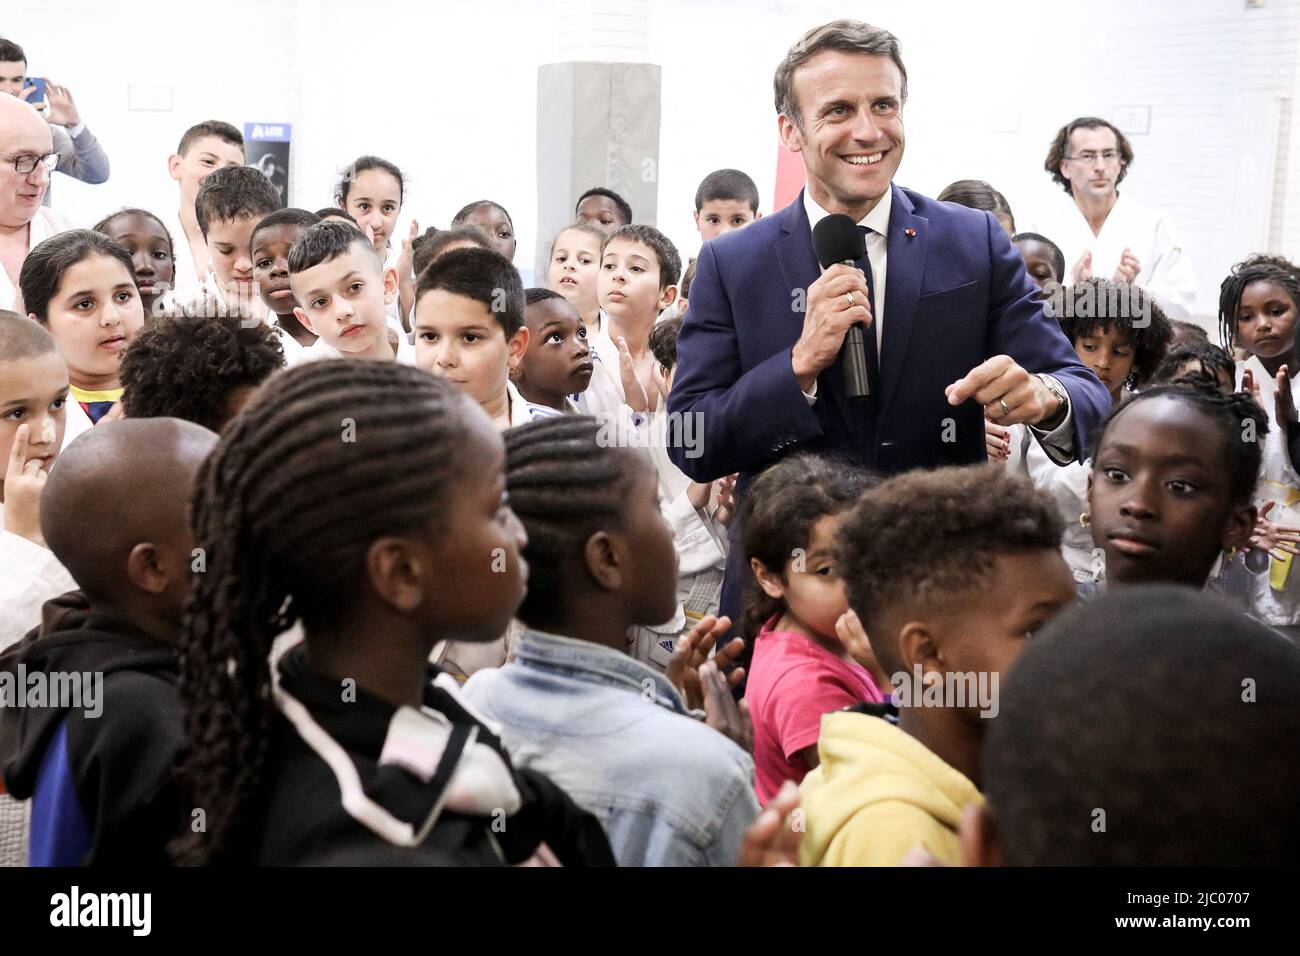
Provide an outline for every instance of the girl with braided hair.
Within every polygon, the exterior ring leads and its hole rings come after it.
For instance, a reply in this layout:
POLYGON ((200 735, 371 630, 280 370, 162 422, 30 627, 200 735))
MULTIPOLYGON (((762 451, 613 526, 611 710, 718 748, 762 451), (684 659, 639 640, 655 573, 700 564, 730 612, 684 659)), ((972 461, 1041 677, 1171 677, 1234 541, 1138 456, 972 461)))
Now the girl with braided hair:
POLYGON ((658 478, 648 451, 630 445, 629 435, 588 416, 566 415, 539 419, 506 432, 507 490, 529 536, 525 551, 534 579, 518 614, 525 627, 513 660, 500 668, 479 670, 464 687, 466 699, 501 726, 502 738, 519 763, 550 775, 604 823, 620 866, 733 865, 744 833, 759 811, 752 787, 753 761, 733 740, 748 738, 744 722, 715 659, 700 668, 708 726, 693 719, 684 695, 663 673, 631 657, 629 633, 635 626, 659 624, 676 608, 677 572, 672 528, 659 510, 658 478))
MULTIPOLYGON (((1248 354, 1237 365, 1237 386, 1259 404, 1271 428, 1267 440, 1261 439, 1262 469, 1254 503, 1268 514, 1268 520, 1284 526, 1300 526, 1300 476, 1295 465, 1300 458, 1300 428, 1296 424, 1296 348, 1297 318, 1300 314, 1300 269, 1281 256, 1255 255, 1234 266, 1220 288, 1219 327, 1221 342, 1229 350, 1236 346, 1248 354)), ((1300 638, 1300 576, 1292 567, 1294 556, 1287 547, 1274 547, 1267 574, 1254 575, 1248 583, 1250 613, 1263 622, 1300 638)))
POLYGON ((1113 409, 1094 435, 1086 505, 1078 521, 1090 530, 1095 546, 1104 552, 1107 582, 1119 585, 1169 583, 1202 590, 1225 554, 1234 554, 1250 541, 1258 513, 1252 501, 1260 468, 1261 448, 1270 427, 1261 409, 1246 395, 1201 386, 1173 385, 1149 388, 1113 409))
POLYGON ((172 847, 179 863, 295 864, 347 854, 409 852, 415 862, 481 864, 557 858, 564 863, 613 861, 602 830, 544 777, 514 770, 496 738, 461 704, 456 684, 427 663, 432 646, 442 638, 484 642, 501 634, 523 597, 528 570, 519 553, 526 537, 504 497, 503 446, 487 415, 453 386, 406 365, 342 359, 298 367, 273 378, 229 427, 198 477, 193 504, 195 542, 206 565, 195 577, 180 638, 186 747, 181 773, 192 794, 191 825, 172 847), (290 628, 274 654, 271 643, 290 628))

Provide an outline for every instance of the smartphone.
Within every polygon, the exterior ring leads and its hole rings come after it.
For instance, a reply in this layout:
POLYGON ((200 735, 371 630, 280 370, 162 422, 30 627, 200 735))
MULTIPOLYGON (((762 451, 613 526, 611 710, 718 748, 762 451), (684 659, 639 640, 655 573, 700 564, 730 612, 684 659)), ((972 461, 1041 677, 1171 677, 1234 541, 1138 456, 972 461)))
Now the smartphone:
POLYGON ((46 79, 41 77, 26 77, 24 83, 24 89, 29 88, 35 88, 35 92, 28 96, 27 102, 39 109, 43 109, 47 98, 47 86, 46 79))

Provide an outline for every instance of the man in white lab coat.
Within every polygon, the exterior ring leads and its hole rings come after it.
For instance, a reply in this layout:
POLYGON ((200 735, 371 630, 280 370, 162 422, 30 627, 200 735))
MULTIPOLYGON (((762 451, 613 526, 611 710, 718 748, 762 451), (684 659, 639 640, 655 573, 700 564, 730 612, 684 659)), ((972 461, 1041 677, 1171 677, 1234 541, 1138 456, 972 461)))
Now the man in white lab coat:
POLYGON ((1128 139, 1113 125, 1096 117, 1081 117, 1061 128, 1049 151, 1044 167, 1068 196, 1046 211, 1036 229, 1054 241, 1063 251, 1070 271, 1066 281, 1072 283, 1093 276, 1134 283, 1148 290, 1170 318, 1189 320, 1195 311, 1196 281, 1190 260, 1175 226, 1164 212, 1141 204, 1117 190, 1134 158, 1128 139))

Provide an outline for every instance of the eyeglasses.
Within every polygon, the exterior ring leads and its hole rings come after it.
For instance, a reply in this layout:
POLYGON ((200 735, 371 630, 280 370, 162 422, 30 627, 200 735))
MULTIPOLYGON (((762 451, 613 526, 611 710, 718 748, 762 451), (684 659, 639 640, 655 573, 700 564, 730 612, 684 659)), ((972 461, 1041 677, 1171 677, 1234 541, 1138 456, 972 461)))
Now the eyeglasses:
POLYGON ((60 158, 56 151, 42 156, 31 155, 9 156, 3 158, 12 163, 13 167, 17 173, 26 175, 34 171, 38 164, 44 166, 47 171, 53 172, 57 166, 60 158))
POLYGON ((1085 150, 1074 156, 1068 156, 1064 158, 1088 164, 1093 163, 1099 156, 1108 166, 1117 163, 1120 159, 1120 153, 1116 150, 1105 150, 1100 152, 1092 150, 1085 150))

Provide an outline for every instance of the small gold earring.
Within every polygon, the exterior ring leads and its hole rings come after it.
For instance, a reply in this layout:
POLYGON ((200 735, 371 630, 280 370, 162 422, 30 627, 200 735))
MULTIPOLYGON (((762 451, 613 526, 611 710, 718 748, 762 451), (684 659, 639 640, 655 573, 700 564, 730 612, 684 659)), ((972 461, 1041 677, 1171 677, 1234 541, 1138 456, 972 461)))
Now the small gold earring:
POLYGON ((1079 523, 1082 528, 1089 528, 1091 519, 1088 512, 1084 511, 1080 514, 1079 523))

